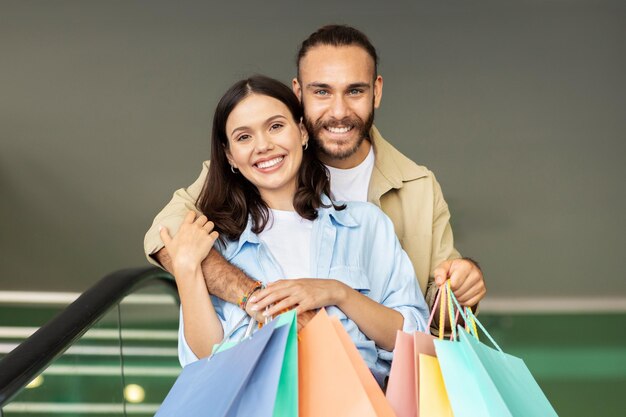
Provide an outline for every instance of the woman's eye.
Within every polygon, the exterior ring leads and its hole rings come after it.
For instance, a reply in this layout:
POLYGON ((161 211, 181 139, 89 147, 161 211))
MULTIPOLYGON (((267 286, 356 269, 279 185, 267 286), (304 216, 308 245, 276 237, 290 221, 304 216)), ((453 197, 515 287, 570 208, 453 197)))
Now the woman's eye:
POLYGON ((275 123, 271 125, 270 130, 274 130, 279 129, 284 126, 280 123, 275 123))
POLYGON ((251 136, 247 134, 243 134, 237 137, 237 141, 244 141, 250 138, 251 136))

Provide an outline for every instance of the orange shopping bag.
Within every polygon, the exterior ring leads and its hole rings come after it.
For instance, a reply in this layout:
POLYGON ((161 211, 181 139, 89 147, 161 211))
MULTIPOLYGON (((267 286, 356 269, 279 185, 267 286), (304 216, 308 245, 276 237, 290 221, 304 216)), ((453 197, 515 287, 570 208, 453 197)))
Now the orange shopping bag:
POLYGON ((329 317, 325 310, 321 310, 299 333, 298 357, 299 369, 299 417, 326 417, 330 416, 355 417, 395 417, 394 412, 357 349, 337 317, 329 317))

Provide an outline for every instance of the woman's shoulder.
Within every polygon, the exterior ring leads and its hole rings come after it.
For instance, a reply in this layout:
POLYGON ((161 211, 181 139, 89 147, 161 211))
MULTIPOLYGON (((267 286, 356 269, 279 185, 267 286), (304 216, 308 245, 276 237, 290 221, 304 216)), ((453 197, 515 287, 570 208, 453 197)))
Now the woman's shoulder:
POLYGON ((341 210, 331 206, 329 209, 333 217, 345 220, 350 219, 360 226, 371 226, 379 224, 391 224, 391 221, 388 217, 379 207, 374 204, 369 202, 349 201, 335 201, 335 205, 339 206, 342 205, 346 208, 341 210))

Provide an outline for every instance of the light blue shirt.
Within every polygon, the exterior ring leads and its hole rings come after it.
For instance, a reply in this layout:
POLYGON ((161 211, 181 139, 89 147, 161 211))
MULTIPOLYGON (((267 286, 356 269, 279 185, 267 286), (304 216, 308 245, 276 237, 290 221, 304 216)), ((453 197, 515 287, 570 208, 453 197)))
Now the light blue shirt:
MULTIPOLYGON (((318 218, 312 223, 310 264, 311 278, 325 278, 339 280, 377 302, 402 314, 404 318, 403 330, 407 332, 425 331, 429 312, 417 282, 412 264, 397 239, 392 222, 376 205, 363 202, 346 202, 346 209, 338 211, 332 207, 318 209, 318 218)), ((220 250, 227 260, 241 269, 249 276, 264 283, 272 282, 283 278, 282 271, 265 244, 251 230, 252 225, 250 221, 238 240, 229 242, 220 250)), ((388 375, 393 354, 378 347, 360 331, 356 324, 335 306, 327 306, 327 314, 337 316, 355 344, 366 363, 376 376, 388 375)), ((236 305, 211 296, 213 304, 224 328, 225 335, 247 314, 236 305)), ((179 335, 179 358, 182 366, 197 359, 185 341, 181 308, 179 335)), ((231 340, 239 340, 245 332, 249 319, 247 317, 231 336, 231 340)))

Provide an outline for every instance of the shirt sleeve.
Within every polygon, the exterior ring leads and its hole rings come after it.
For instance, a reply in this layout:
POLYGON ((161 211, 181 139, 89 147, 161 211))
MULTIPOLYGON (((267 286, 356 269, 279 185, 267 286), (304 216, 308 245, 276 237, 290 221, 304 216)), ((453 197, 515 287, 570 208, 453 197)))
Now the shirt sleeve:
POLYGON ((192 210, 199 212, 196 206, 196 202, 208 175, 209 161, 204 161, 200 175, 191 185, 186 188, 182 188, 175 191, 172 198, 168 204, 158 213, 144 238, 144 251, 149 262, 154 265, 162 267, 152 256, 164 247, 158 229, 160 225, 166 226, 172 236, 177 232, 188 211, 192 210))
MULTIPOLYGON (((376 236, 374 252, 377 259, 385 259, 385 262, 376 262, 374 268, 379 269, 370 276, 384 277, 384 281, 380 303, 399 312, 404 318, 402 330, 406 332, 426 331, 429 310, 418 284, 412 264, 407 254, 403 250, 397 237, 390 219, 385 214, 378 210, 376 217, 376 227, 372 236, 376 236)), ((379 358, 388 361, 392 360, 393 353, 377 347, 379 358)))

